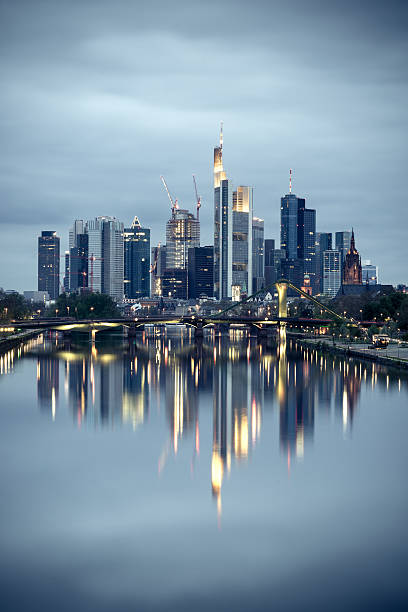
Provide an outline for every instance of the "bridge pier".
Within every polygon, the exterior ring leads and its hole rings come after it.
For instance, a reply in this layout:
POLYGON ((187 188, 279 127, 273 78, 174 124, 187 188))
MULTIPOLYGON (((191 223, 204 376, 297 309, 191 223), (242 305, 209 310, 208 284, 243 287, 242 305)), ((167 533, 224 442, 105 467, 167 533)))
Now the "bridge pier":
POLYGON ((203 340, 204 332, 202 322, 198 322, 196 327, 194 329, 194 338, 197 343, 197 341, 199 342, 203 340))

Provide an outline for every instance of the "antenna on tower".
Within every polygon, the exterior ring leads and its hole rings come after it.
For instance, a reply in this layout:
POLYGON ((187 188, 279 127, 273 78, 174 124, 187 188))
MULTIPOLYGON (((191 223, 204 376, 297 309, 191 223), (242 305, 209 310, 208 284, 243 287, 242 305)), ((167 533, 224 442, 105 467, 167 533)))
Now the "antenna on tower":
POLYGON ((222 150, 223 144, 223 121, 221 121, 220 126, 220 147, 222 150))
POLYGON ((290 169, 290 173, 289 188, 289 192, 291 195, 292 191, 292 169, 290 169))

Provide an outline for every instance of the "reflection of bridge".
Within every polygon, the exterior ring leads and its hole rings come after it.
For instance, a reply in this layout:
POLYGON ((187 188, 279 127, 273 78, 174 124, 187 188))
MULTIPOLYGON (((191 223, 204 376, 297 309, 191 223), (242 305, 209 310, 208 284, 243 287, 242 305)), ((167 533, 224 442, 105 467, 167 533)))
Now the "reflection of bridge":
POLYGON ((65 332, 76 331, 91 332, 94 338, 95 332, 112 329, 120 326, 128 328, 130 336, 134 335, 136 330, 146 325, 162 325, 166 324, 185 325, 194 328, 196 337, 202 337, 204 328, 211 326, 230 326, 248 327, 256 330, 258 334, 263 335, 272 326, 284 326, 288 325, 293 327, 316 326, 328 326, 335 320, 351 326, 360 325, 356 321, 345 318, 329 308, 285 279, 281 280, 232 305, 212 316, 187 315, 177 315, 171 314, 140 316, 132 318, 125 318, 89 319, 77 320, 73 318, 55 318, 24 321, 15 321, 14 325, 21 329, 56 330, 65 332), (278 315, 261 316, 236 314, 240 307, 250 302, 275 286, 278 293, 278 315), (329 315, 328 319, 292 317, 288 316, 287 297, 288 287, 311 302, 329 315))

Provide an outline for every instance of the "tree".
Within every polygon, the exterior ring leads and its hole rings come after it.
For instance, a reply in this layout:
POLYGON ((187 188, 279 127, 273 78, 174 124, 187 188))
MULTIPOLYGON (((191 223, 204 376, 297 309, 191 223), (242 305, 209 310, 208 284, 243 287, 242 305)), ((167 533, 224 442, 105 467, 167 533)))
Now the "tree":
POLYGON ((29 304, 20 293, 11 293, 9 294, 0 289, 0 319, 5 321, 15 319, 23 319, 29 317, 32 311, 29 304))
POLYGON ((49 316, 70 316, 79 319, 110 318, 117 318, 122 316, 115 302, 109 295, 93 292, 79 294, 61 294, 56 301, 57 302, 48 309, 49 316))

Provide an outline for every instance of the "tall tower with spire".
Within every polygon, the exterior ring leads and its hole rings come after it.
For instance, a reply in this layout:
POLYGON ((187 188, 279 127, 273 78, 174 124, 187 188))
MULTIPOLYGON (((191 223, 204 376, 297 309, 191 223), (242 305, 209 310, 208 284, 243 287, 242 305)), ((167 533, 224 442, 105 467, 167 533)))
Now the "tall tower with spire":
POLYGON ((214 148, 214 294, 217 299, 225 299, 231 296, 232 274, 232 196, 233 190, 231 182, 228 179, 223 167, 223 125, 221 122, 220 135, 220 141, 218 146, 214 148))
POLYGON ((346 254, 343 266, 343 285, 362 285, 362 271, 361 258, 358 252, 355 247, 354 229, 352 229, 352 233, 351 238, 350 247, 346 254))

